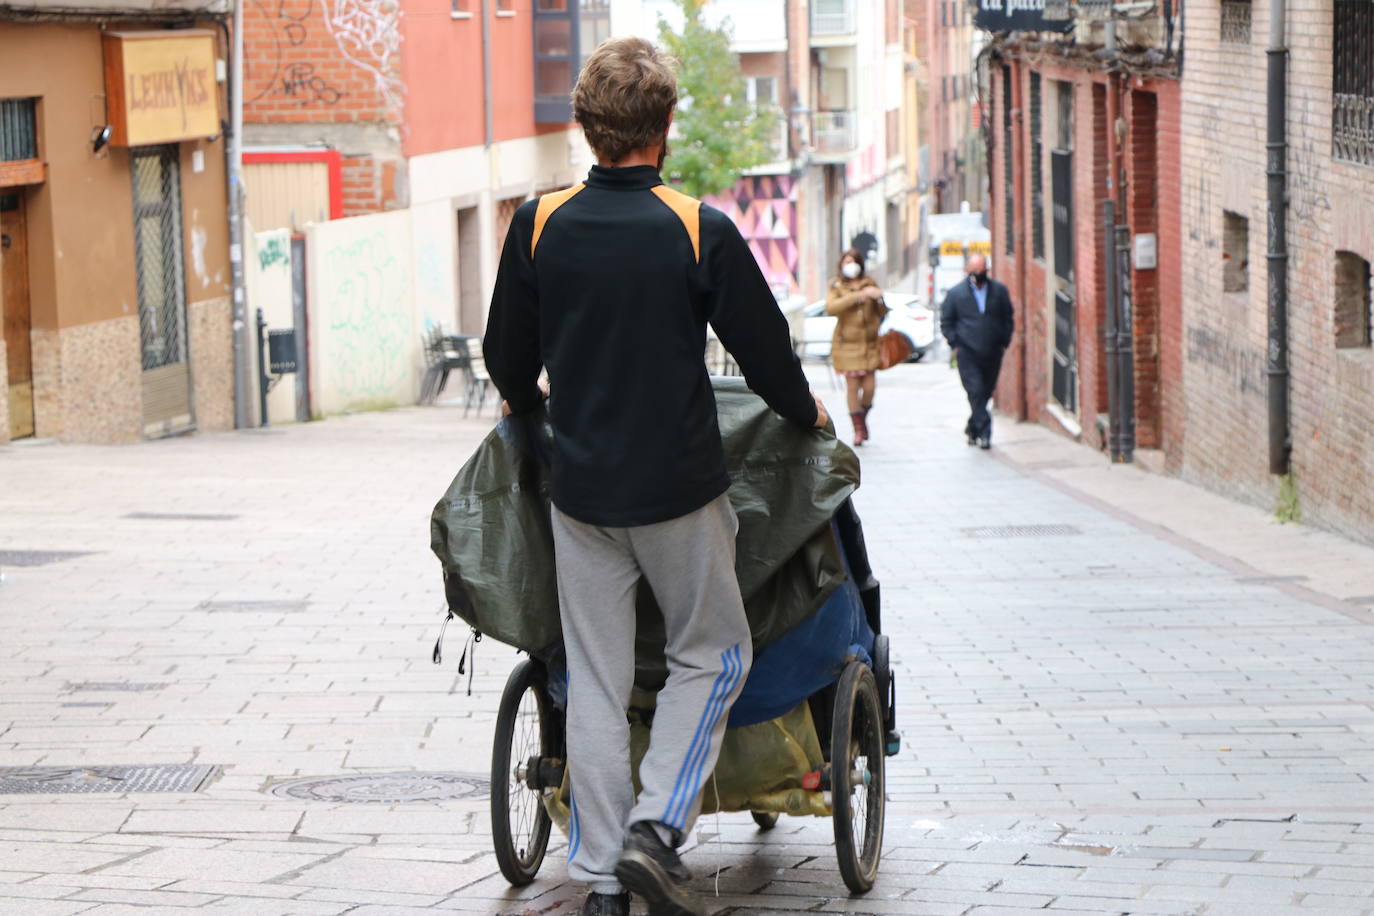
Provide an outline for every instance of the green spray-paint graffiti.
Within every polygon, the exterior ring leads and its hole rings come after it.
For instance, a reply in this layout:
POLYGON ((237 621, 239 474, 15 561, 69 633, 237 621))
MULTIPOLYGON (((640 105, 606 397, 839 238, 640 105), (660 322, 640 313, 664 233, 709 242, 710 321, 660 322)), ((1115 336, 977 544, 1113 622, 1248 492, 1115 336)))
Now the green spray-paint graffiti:
POLYGON ((367 408, 402 402, 408 398, 411 369, 407 349, 411 340, 408 298, 409 277, 406 261, 397 245, 382 229, 326 249, 322 258, 326 332, 322 342, 329 385, 340 408, 367 408))
POLYGON ((264 233, 259 235, 260 246, 258 252, 259 266, 264 271, 276 265, 281 265, 289 269, 290 261, 290 255, 289 242, 284 233, 263 238, 264 233))

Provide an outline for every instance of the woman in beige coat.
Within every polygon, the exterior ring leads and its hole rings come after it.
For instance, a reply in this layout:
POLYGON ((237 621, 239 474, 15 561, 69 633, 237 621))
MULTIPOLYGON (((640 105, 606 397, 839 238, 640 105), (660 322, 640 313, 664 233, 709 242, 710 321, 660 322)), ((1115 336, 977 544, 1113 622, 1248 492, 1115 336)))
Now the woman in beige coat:
POLYGON ((888 309, 883 301, 881 290, 873 279, 866 274, 863 254, 854 248, 843 253, 839 265, 839 275, 831 281, 826 300, 826 313, 837 317, 831 348, 831 360, 834 370, 845 377, 848 407, 853 424, 855 446, 862 445, 869 437, 866 419, 874 400, 876 376, 880 363, 878 340, 879 328, 888 309))

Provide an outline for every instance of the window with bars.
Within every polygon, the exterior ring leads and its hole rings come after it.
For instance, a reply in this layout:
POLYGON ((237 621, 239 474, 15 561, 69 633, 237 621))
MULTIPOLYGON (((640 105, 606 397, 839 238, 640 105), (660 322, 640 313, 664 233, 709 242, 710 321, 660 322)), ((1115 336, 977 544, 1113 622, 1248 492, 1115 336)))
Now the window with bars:
POLYGON ((1250 45, 1252 35, 1252 0, 1220 0, 1220 38, 1223 43, 1250 45))
POLYGON ((1374 0, 1334 0, 1333 83, 1333 155, 1338 159, 1365 165, 1374 165, 1374 0))
POLYGON ((22 99, 0 99, 0 161, 22 161, 38 158, 35 107, 36 100, 31 98, 22 99))
POLYGON ((151 370, 185 361, 183 254, 178 149, 176 145, 134 148, 131 152, 133 187, 137 281, 143 370, 151 370))
POLYGON ((1015 235, 1014 204, 1014 164, 1012 146, 1013 129, 1012 124, 1012 85, 1011 68, 1003 65, 1002 70, 1003 98, 1002 115, 1003 150, 1005 183, 1003 207, 1006 229, 1006 254, 1015 255, 1014 240, 1015 235))
POLYGON ((1030 75, 1029 102, 1030 132, 1030 173, 1031 233, 1033 257, 1041 258, 1045 256, 1042 158, 1043 158, 1042 90, 1040 73, 1033 71, 1030 75))

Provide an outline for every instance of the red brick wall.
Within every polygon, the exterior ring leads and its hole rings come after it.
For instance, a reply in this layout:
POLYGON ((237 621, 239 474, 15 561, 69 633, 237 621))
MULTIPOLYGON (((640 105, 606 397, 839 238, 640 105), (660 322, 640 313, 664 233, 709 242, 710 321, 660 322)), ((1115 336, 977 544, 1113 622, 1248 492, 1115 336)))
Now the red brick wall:
MULTIPOLYGON (((1165 339, 1177 348, 1181 335, 1178 318, 1179 287, 1178 184, 1179 94, 1176 82, 1164 80, 1121 91, 1121 114, 1128 126, 1121 156, 1126 173, 1126 207, 1117 220, 1126 220, 1133 233, 1157 233, 1159 268, 1133 271, 1137 447, 1150 448, 1166 445, 1165 416, 1175 424, 1167 436, 1178 442, 1178 349, 1166 359, 1161 347, 1165 339), (1163 405, 1171 397, 1171 413, 1163 405)), ((1077 306, 1078 419, 1085 445, 1104 447, 1096 419, 1108 411, 1106 357, 1103 339, 1106 306, 1104 260, 1107 241, 1103 212, 1111 173, 1106 77, 1090 71, 1042 61, 1034 66, 1041 75, 1044 215, 1047 258, 1053 253, 1053 193, 1050 151, 1058 147, 1057 80, 1073 83, 1074 125, 1074 290, 1077 306)), ((1014 112, 1014 129, 1017 134, 1014 207, 1016 225, 1015 254, 1005 255, 1006 219, 1002 169, 1003 122, 1000 111, 993 113, 993 157, 998 169, 993 181, 994 274, 1009 286, 1017 311, 1018 330, 998 391, 998 406, 1002 411, 1059 427, 1046 408, 1052 401, 1055 279, 1052 262, 1031 256, 1029 66, 1022 62, 1012 71, 1021 83, 1021 113, 1014 112)), ((997 103, 1004 99, 1000 66, 993 66, 991 96, 997 103)))
POLYGON ((394 122, 399 118, 398 81, 399 54, 378 62, 374 51, 361 49, 356 34, 340 24, 339 13, 348 13, 347 0, 253 0, 245 6, 245 64, 244 117, 248 123, 317 123, 394 122))

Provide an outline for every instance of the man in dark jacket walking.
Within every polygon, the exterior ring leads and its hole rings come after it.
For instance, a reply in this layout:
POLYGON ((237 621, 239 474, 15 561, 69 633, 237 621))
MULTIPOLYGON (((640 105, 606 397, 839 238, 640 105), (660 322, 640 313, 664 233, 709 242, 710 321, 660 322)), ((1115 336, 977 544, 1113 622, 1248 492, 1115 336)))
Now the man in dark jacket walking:
POLYGON ((992 418, 987 406, 995 389, 1004 351, 1010 344, 1014 329, 1013 307, 1006 286, 988 277, 985 256, 973 253, 966 262, 967 281, 949 290, 941 308, 941 331, 956 357, 959 374, 970 404, 971 415, 965 429, 968 444, 987 449, 991 446, 992 418))
POLYGON ((551 494, 560 612, 569 679, 566 731, 572 792, 568 874, 591 887, 581 912, 587 916, 628 916, 630 890, 646 898, 653 916, 694 916, 701 908, 686 886, 690 876, 676 853, 699 813, 701 788, 714 769, 727 719, 752 661, 751 637, 734 568, 737 519, 725 492, 730 486, 704 354, 708 321, 743 370, 747 384, 783 417, 804 428, 829 422, 792 351, 786 322, 742 235, 723 213, 662 185, 660 170, 677 95, 672 63, 642 38, 609 39, 588 58, 573 94, 573 112, 598 160, 584 183, 521 205, 506 237, 483 344, 487 368, 513 415, 539 407, 541 367, 550 374, 549 414, 554 436, 551 494), (668 678, 657 699, 649 747, 641 763, 638 800, 632 786, 627 712, 635 671, 635 593, 643 578, 664 613, 668 678))

